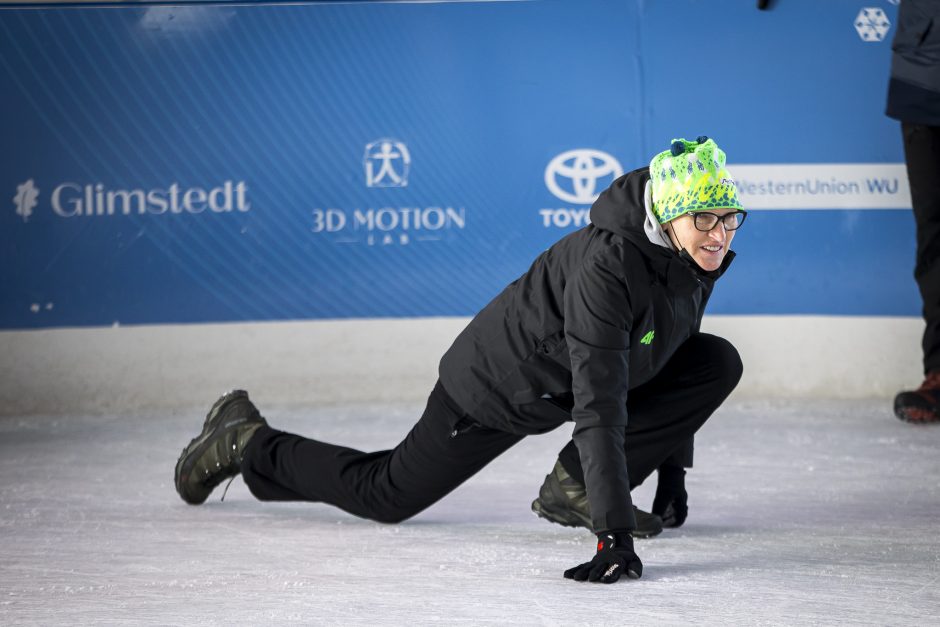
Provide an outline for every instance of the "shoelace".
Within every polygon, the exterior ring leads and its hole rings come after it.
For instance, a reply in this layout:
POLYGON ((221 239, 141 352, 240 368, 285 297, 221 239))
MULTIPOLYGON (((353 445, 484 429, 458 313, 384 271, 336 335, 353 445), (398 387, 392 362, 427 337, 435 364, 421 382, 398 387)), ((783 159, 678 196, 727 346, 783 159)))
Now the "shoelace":
MULTIPOLYGON (((225 487, 220 502, 224 502, 224 499, 231 484, 234 480, 238 473, 232 475, 225 487)), ((236 443, 237 441, 237 437, 235 441, 232 442, 232 449, 233 455, 237 451, 237 447, 236 443)))
POLYGON ((233 475, 229 480, 224 489, 220 502, 224 502, 224 499, 231 484, 234 480, 237 475, 233 475))

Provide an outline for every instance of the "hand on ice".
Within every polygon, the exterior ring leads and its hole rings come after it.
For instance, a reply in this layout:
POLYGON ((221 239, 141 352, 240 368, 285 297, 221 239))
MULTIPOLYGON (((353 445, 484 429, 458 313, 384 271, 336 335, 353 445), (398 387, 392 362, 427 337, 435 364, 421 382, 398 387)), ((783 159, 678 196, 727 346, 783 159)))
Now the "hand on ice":
POLYGON ((564 577, 578 581, 587 581, 606 583, 614 583, 624 574, 633 579, 638 579, 642 574, 642 563, 634 551, 633 538, 628 532, 605 532, 598 534, 597 552, 592 560, 565 571, 564 577))

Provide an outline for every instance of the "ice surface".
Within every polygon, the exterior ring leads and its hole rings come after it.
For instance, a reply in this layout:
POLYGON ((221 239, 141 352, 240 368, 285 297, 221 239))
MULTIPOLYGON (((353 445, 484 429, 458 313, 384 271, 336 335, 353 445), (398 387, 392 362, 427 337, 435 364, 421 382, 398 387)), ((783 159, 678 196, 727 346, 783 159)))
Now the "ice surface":
MULTIPOLYGON (((392 526, 360 520, 321 504, 266 504, 255 501, 238 478, 222 503, 220 487, 203 507, 186 506, 173 490, 172 473, 179 451, 200 428, 206 407, 172 414, 0 418, 0 624, 500 624, 875 624, 912 625, 937 624, 940 610, 940 427, 914 427, 892 418, 888 401, 798 401, 789 403, 733 402, 719 411, 698 435, 696 468, 689 473, 690 518, 684 527, 636 544, 646 568, 642 579, 607 586, 564 581, 561 571, 592 556, 594 543, 587 532, 552 525, 531 515, 529 505, 571 427, 527 439, 437 505, 404 524, 392 526)), ((389 448, 409 429, 421 406, 313 408, 261 407, 273 426, 364 449, 389 448)), ((647 483, 633 493, 639 505, 649 507, 654 486, 647 483)))

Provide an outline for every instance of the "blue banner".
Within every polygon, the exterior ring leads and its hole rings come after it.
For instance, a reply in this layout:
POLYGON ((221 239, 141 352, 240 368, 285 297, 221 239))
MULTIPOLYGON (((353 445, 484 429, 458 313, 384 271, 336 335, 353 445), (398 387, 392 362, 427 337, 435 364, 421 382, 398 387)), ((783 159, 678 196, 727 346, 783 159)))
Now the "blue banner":
POLYGON ((728 314, 918 315, 920 306, 912 276, 914 239, 898 124, 883 115, 896 6, 888 0, 787 0, 764 12, 737 0, 650 2, 635 0, 533 0, 494 2, 74 6, 0 9, 0 275, 0 328, 332 318, 472 315, 559 237, 585 224, 592 199, 619 173, 644 165, 674 137, 708 134, 726 150, 732 175, 740 163, 755 210, 733 243, 739 257, 716 290, 709 311, 728 314))

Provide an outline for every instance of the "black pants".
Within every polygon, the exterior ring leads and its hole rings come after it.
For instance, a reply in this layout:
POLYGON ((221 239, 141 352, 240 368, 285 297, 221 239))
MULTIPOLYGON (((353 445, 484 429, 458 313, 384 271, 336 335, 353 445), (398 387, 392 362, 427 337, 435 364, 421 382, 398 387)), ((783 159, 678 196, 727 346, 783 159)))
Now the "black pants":
POLYGON ((940 370, 940 127, 902 123, 906 165, 911 190, 912 204, 916 224, 917 248, 914 274, 923 300, 923 315, 926 322, 926 328, 923 338, 924 371, 940 370))
MULTIPOLYGON (((366 453, 262 427, 248 444, 241 469, 250 491, 260 500, 302 500, 330 503, 354 515, 382 522, 397 522, 410 518, 446 495, 524 437, 480 426, 454 431, 451 426, 464 416, 438 382, 430 396, 424 414, 401 443, 392 450, 366 453)), ((735 386, 741 374, 741 362, 735 349, 724 339, 699 333, 683 344, 661 373, 648 383, 629 392, 629 425, 626 429, 626 447, 630 480, 636 486, 665 460, 681 449, 735 386)), ((562 415, 556 404, 545 399, 545 411, 550 415, 562 415)))
MULTIPOLYGON (((686 468, 693 466, 693 435, 736 387, 742 373, 742 364, 735 348, 724 339, 706 334, 699 334, 692 337, 680 347, 661 372, 649 382, 628 392, 628 422, 625 445, 631 489, 637 487, 651 474, 663 464, 686 468)), ((577 448, 572 440, 563 448, 558 457, 568 474, 583 483, 584 475, 577 448)))

